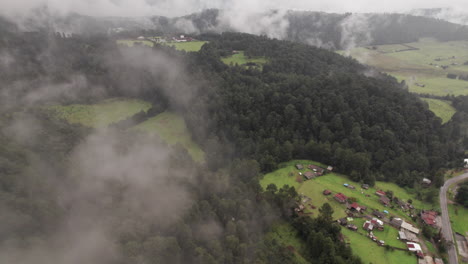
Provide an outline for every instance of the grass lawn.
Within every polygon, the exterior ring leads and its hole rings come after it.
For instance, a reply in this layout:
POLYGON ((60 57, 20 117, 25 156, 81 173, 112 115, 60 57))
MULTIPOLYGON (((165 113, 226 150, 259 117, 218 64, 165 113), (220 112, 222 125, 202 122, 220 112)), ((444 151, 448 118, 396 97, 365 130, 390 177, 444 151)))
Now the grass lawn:
POLYGON ((185 148, 195 161, 200 162, 204 162, 204 153, 197 144, 193 141, 184 121, 182 117, 174 113, 164 112, 139 124, 131 129, 137 131, 157 134, 170 145, 181 144, 185 148))
POLYGON ((206 43, 208 43, 205 41, 195 41, 191 42, 176 42, 162 43, 165 45, 172 46, 177 50, 183 50, 187 52, 196 52, 200 51, 201 47, 206 43))
POLYGON ((155 46, 153 45, 155 44, 151 41, 145 40, 117 40, 117 44, 121 45, 125 45, 129 47, 133 47, 135 44, 139 44, 151 47, 155 46))
POLYGON ((461 74, 468 74, 468 65, 463 65, 468 59, 468 41, 462 41, 440 42, 428 39, 424 39, 417 42, 407 44, 413 47, 418 48, 418 50, 405 51, 401 52, 391 52, 402 49, 403 45, 383 45, 377 46, 377 50, 372 50, 365 48, 357 48, 350 51, 339 51, 340 54, 352 56, 361 62, 375 67, 396 77, 400 80, 405 80, 408 85, 411 92, 418 93, 425 93, 444 96, 448 94, 459 95, 468 95, 468 82, 462 80, 445 78, 448 73, 461 74), (425 84, 425 87, 421 87, 415 84, 425 84), (443 70, 442 66, 449 66, 443 70))
POLYGON ((280 243, 285 247, 291 246, 294 247, 295 251, 296 263, 301 264, 305 264, 309 263, 301 255, 306 249, 304 244, 300 238, 297 231, 291 226, 287 223, 281 222, 273 225, 271 231, 266 234, 265 239, 274 239, 280 243))
MULTIPOLYGON (((368 207, 368 212, 375 208, 380 211, 387 210, 394 216, 405 218, 408 222, 412 222, 411 218, 406 213, 396 208, 384 207, 379 201, 378 197, 374 194, 377 190, 381 189, 385 191, 389 190, 393 191, 395 197, 405 200, 412 199, 415 207, 419 209, 431 209, 437 206, 428 204, 416 199, 414 195, 393 183, 381 182, 376 182, 376 185, 368 190, 361 190, 360 184, 349 180, 346 176, 334 173, 330 173, 320 177, 300 183, 296 181, 299 171, 293 166, 298 163, 306 165, 316 163, 311 161, 289 161, 291 162, 281 164, 278 170, 265 175, 260 182, 261 186, 265 189, 271 183, 275 183, 279 189, 286 184, 294 186, 299 194, 303 194, 311 198, 311 201, 306 205, 307 211, 318 215, 318 208, 327 202, 331 205, 334 210, 333 217, 336 219, 345 216, 345 206, 337 202, 333 199, 333 195, 339 192, 343 193, 348 197, 355 197, 358 203, 368 207), (325 197, 321 192, 326 189, 331 190, 333 194, 325 197), (353 190, 343 186, 344 182, 353 185, 357 188, 353 190), (316 209, 311 209, 310 205, 316 206, 316 209), (367 193, 371 197, 366 197, 367 193)), ((308 171, 305 168, 303 172, 308 171)))
POLYGON ((108 126, 108 125, 125 119, 141 111, 147 111, 151 108, 151 104, 142 100, 122 98, 111 99, 105 100, 96 104, 86 105, 77 104, 67 105, 55 105, 46 107, 46 109, 52 112, 54 116, 66 120, 71 123, 77 123, 85 126, 99 128, 108 126))
POLYGON ((245 65, 248 63, 255 63, 261 67, 262 67, 263 64, 267 63, 267 59, 264 57, 255 57, 249 58, 245 56, 244 51, 239 51, 239 53, 231 56, 220 59, 226 64, 229 65, 234 65, 236 64, 241 65, 245 65))
MULTIPOLYGON (((388 251, 383 247, 379 246, 369 238, 359 233, 364 233, 360 226, 360 230, 356 232, 343 228, 342 227, 342 232, 345 237, 346 241, 350 243, 354 255, 360 256, 364 264, 372 263, 375 264, 417 264, 417 260, 415 255, 410 255, 405 251, 393 250, 395 251, 388 251)), ((380 238, 378 230, 374 234, 380 238)), ((400 243, 404 246, 402 242, 400 243)))
POLYGON ((449 212, 449 216, 451 221, 451 225, 454 232, 457 232, 466 236, 468 231, 468 209, 464 207, 459 205, 449 204, 448 206, 449 212))
POLYGON ((441 100, 437 99, 425 98, 420 98, 424 101, 428 103, 429 107, 429 108, 434 114, 442 119, 442 123, 445 123, 449 121, 456 112, 456 109, 451 105, 450 101, 441 100))

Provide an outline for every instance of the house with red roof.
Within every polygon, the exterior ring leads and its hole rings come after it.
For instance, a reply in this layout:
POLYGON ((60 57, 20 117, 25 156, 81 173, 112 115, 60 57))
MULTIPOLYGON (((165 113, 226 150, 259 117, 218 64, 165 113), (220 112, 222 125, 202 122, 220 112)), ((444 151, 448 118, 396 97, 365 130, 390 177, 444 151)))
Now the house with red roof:
POLYGON ((379 202, 380 201, 384 206, 388 206, 390 203, 390 199, 386 196, 380 196, 379 202))
POLYGON ((425 224, 435 227, 437 223, 436 219, 438 214, 437 212, 433 211, 428 211, 430 210, 424 211, 424 209, 421 213, 421 217, 425 224))
POLYGON ((335 200, 341 203, 345 203, 347 201, 348 197, 341 193, 337 193, 334 197, 335 200))
POLYGON ((372 223, 370 221, 366 221, 363 225, 363 229, 367 231, 372 231, 374 227, 372 223))
POLYGON ((357 212, 363 213, 362 212, 367 209, 365 206, 360 206, 358 203, 354 202, 348 206, 348 209, 353 210, 357 212))
POLYGON ((378 190, 378 192, 377 190, 375 194, 378 196, 386 196, 386 193, 384 191, 380 190, 378 190))

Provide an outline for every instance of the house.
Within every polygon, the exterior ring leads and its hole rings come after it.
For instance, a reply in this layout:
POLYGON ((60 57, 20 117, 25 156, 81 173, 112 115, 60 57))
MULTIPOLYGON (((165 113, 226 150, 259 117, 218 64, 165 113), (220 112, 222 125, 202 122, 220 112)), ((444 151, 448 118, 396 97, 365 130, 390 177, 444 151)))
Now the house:
POLYGON ((323 195, 330 195, 332 192, 329 190, 324 190, 323 193, 323 195))
POLYGON ((375 194, 378 196, 386 196, 386 193, 384 191, 380 190, 378 190, 378 192, 377 190, 375 194))
POLYGON ((403 222, 404 221, 400 218, 393 218, 390 222, 391 225, 397 228, 400 228, 403 222))
POLYGON ((303 174, 305 178, 309 180, 315 178, 315 174, 313 172, 309 171, 308 171, 303 174))
POLYGON ((327 171, 331 172, 332 170, 333 172, 333 167, 332 166, 328 166, 327 169, 327 171))
POLYGON ((437 223, 436 220, 438 213, 434 211, 428 211, 430 210, 424 211, 424 209, 421 213, 421 217, 425 224, 435 227, 437 223))
POLYGON ((384 196, 380 196, 380 200, 379 198, 380 204, 381 202, 384 206, 388 206, 390 203, 390 199, 388 197, 384 196))
POLYGON ((422 249, 420 245, 416 243, 410 242, 405 243, 407 244, 407 247, 409 251, 413 252, 422 251, 422 249))
POLYGON ((337 220, 338 223, 343 226, 347 225, 348 222, 346 218, 341 218, 337 220))
POLYGON ((423 178, 422 183, 422 185, 427 186, 429 186, 431 184, 431 180, 427 178, 423 178))
POLYGON ((418 243, 419 241, 419 239, 415 234, 403 229, 402 229, 398 232, 399 234, 400 241, 401 240, 405 242, 411 242, 418 243))
POLYGON ((356 225, 350 224, 346 226, 348 227, 347 228, 353 231, 357 231, 358 229, 358 227, 356 225))
POLYGON ((381 240, 378 240, 376 241, 379 246, 384 246, 385 245, 385 241, 381 240))
POLYGON ((404 210, 407 210, 408 208, 408 207, 407 203, 402 200, 398 198, 394 198, 394 200, 398 205, 398 206, 404 210))
POLYGON ((377 211, 373 211, 373 215, 376 216, 376 217, 381 219, 385 217, 385 214, 383 212, 377 211))
POLYGON ((144 36, 140 36, 136 39, 139 40, 145 40, 145 37, 144 36))
POLYGON ((362 184, 361 187, 362 188, 367 190, 368 188, 369 190, 369 185, 367 184, 362 184))
POLYGON ((467 168, 468 168, 468 159, 464 159, 464 167, 467 168))
POLYGON ((308 165, 309 170, 310 169, 318 175, 316 176, 322 176, 324 172, 324 169, 318 166, 311 164, 312 165, 308 165))
POLYGON ((372 231, 374 227, 372 223, 370 221, 366 221, 363 225, 363 229, 367 231, 372 231))
POLYGON ((334 198, 334 199, 340 203, 344 203, 346 202, 348 198, 343 194, 341 193, 339 193, 335 195, 334 198))
POLYGON ((347 188, 351 189, 355 189, 356 188, 352 185, 348 185, 347 188))
POLYGON ((376 219, 378 218, 374 218, 370 221, 374 228, 376 228, 381 231, 385 230, 384 229, 384 223, 380 220, 376 219))
POLYGON ((357 212, 361 212, 359 213, 363 212, 363 209, 362 208, 358 203, 354 202, 348 206, 348 209, 352 210, 353 212, 353 210, 357 212))
POLYGON ((301 164, 296 164, 295 167, 299 170, 305 169, 304 168, 302 164, 301 164))
POLYGON ((416 228, 410 224, 404 221, 403 221, 401 225, 401 228, 409 231, 416 234, 419 234, 420 230, 417 228, 416 228))

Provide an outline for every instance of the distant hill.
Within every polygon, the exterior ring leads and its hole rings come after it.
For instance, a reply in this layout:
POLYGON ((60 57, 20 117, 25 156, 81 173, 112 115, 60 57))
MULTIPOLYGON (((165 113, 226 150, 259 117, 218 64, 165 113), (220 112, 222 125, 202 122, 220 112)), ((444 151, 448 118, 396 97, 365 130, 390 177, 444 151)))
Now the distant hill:
MULTIPOLYGON (((91 17, 74 14, 64 17, 51 17, 47 24, 49 28, 58 32, 83 34, 106 33, 126 36, 144 34, 153 35, 183 33, 191 34, 218 33, 229 31, 242 32, 299 42, 332 49, 344 49, 357 46, 387 44, 406 43, 416 41, 420 38, 434 38, 441 41, 464 40, 468 39, 468 28, 463 25, 456 24, 440 19, 443 14, 449 14, 443 10, 417 10, 409 14, 396 14, 350 13, 340 14, 305 11, 271 11, 245 14, 240 15, 227 10, 208 9, 201 12, 173 18, 161 16, 133 18, 109 17, 91 17)), ((461 23, 467 23, 466 18, 452 19, 461 23)), ((38 24, 30 23, 29 26, 38 24)))
POLYGON ((415 9, 411 10, 408 14, 417 16, 421 16, 445 20, 450 22, 464 25, 468 25, 468 13, 450 8, 429 8, 425 9, 415 9))

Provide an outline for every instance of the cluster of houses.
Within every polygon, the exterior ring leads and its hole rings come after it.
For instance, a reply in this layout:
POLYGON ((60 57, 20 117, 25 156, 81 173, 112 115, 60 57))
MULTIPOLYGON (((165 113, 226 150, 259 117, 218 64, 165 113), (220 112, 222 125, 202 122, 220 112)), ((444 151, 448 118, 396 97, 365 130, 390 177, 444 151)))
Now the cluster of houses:
MULTIPOLYGON (((298 173, 303 176, 304 176, 306 180, 310 180, 316 177, 324 175, 327 171, 330 172, 333 170, 333 167, 329 166, 328 165, 327 169, 322 168, 319 166, 311 164, 312 165, 307 165, 307 167, 309 170, 303 173, 301 172, 298 173)), ((295 167, 299 170, 304 170, 304 165, 300 164, 296 164, 295 167)))
POLYGON ((194 38, 188 37, 184 35, 179 35, 181 36, 169 37, 148 37, 140 36, 136 39, 139 41, 143 41, 146 40, 151 41, 157 43, 175 42, 179 43, 180 42, 191 42, 196 40, 194 38))

